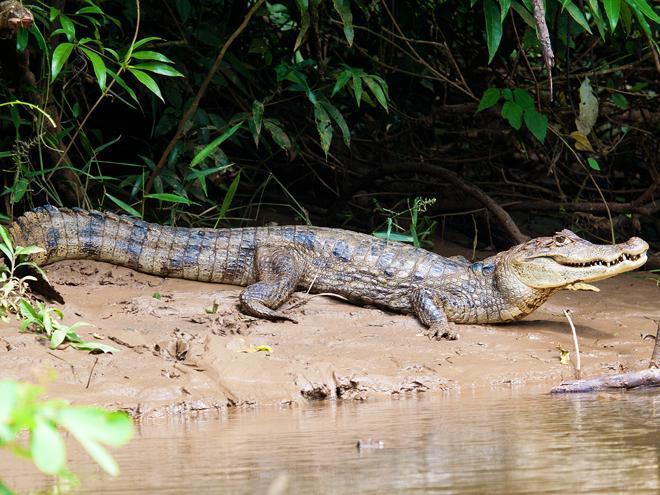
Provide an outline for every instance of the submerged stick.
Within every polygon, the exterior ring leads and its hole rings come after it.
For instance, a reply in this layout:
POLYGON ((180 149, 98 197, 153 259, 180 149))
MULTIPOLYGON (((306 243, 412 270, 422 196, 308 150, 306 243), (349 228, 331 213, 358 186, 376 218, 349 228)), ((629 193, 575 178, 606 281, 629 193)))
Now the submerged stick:
POLYGON ((602 376, 590 379, 579 380, 562 382, 559 386, 551 389, 550 393, 570 393, 589 392, 614 389, 630 389, 644 386, 655 387, 660 387, 660 322, 656 322, 658 326, 654 348, 648 369, 634 372, 630 372, 614 375, 602 376))

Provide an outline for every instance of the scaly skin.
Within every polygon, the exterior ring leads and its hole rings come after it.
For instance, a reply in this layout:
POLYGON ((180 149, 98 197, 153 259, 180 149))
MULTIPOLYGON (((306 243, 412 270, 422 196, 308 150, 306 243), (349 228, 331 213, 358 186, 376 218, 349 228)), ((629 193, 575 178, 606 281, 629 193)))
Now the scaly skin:
POLYGON ((419 248, 362 234, 335 229, 303 226, 287 226, 229 229, 192 229, 163 226, 109 213, 90 212, 46 206, 25 214, 9 228, 16 245, 40 245, 46 252, 33 255, 33 261, 41 265, 67 259, 89 259, 107 262, 155 275, 245 286, 240 298, 242 310, 248 314, 272 320, 293 319, 275 310, 297 289, 340 294, 351 301, 382 306, 399 312, 415 314, 428 329, 428 335, 435 338, 457 338, 452 323, 497 323, 515 320, 530 314, 560 289, 597 290, 586 282, 599 280, 640 267, 646 262, 647 243, 637 237, 618 245, 595 245, 566 230, 549 237, 536 238, 479 262, 471 263, 464 259, 446 258, 419 248))

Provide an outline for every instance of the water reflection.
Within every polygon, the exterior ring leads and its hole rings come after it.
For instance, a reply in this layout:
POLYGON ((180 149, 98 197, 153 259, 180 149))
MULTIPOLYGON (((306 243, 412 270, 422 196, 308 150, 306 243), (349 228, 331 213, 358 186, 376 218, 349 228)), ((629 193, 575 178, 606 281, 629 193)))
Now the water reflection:
MULTIPOLYGON (((660 390, 648 393, 607 394, 555 397, 544 395, 522 395, 500 392, 495 395, 454 396, 360 404, 347 403, 307 409, 250 411, 202 420, 144 424, 137 440, 116 454, 122 468, 122 476, 116 480, 104 476, 79 450, 72 451, 75 467, 81 475, 84 493, 266 493, 273 482, 283 489, 279 493, 378 493, 409 492, 462 493, 660 493, 660 390), (354 446, 358 438, 384 440, 385 449, 359 450, 354 446)), ((47 480, 38 478, 28 465, 11 460, 2 453, 0 468, 4 481, 23 490, 48 487, 47 480)))

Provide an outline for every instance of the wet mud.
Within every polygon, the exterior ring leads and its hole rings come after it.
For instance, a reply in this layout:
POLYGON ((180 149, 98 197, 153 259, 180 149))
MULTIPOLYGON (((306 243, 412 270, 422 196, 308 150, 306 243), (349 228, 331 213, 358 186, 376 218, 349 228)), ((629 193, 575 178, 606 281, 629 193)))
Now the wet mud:
POLYGON ((47 383, 48 394, 81 403, 125 409, 137 416, 148 417, 260 405, 293 406, 328 400, 367 400, 379 398, 401 398, 423 393, 455 393, 461 390, 552 386, 575 376, 575 359, 570 328, 562 311, 571 308, 580 343, 583 377, 640 369, 648 366, 656 325, 652 319, 660 319, 660 287, 644 272, 626 274, 598 283, 601 293, 562 291, 525 320, 505 325, 461 325, 459 341, 433 341, 420 334, 423 329, 414 317, 349 304, 331 297, 298 293, 282 308, 300 323, 261 321, 241 314, 237 307, 238 287, 155 277, 100 262, 66 261, 47 267, 48 276, 65 297, 66 324, 82 320, 94 325, 78 329, 84 340, 96 340, 118 348, 120 353, 94 355, 68 348, 50 350, 44 338, 31 333, 18 333, 18 324, 0 324, 0 377, 47 383), (561 364, 559 347, 570 352, 570 364, 561 364))

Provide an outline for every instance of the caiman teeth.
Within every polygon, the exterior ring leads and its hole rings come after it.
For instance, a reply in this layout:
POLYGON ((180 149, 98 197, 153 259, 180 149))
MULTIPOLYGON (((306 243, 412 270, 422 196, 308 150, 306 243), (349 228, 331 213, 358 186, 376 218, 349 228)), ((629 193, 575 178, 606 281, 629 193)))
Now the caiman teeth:
POLYGON ((639 254, 629 254, 625 253, 616 259, 611 261, 599 260, 595 260, 587 262, 583 262, 573 263, 567 262, 561 263, 567 266, 574 267, 590 267, 599 265, 608 267, 616 265, 624 261, 636 261, 642 256, 639 254))

